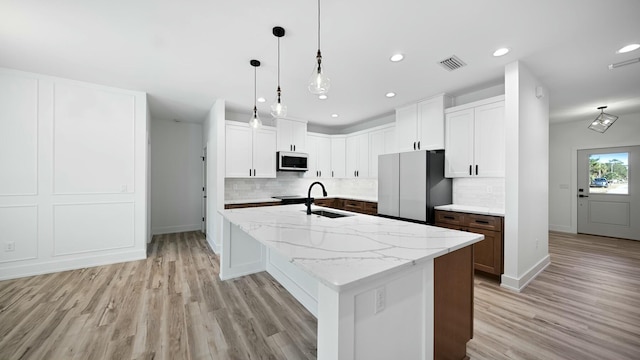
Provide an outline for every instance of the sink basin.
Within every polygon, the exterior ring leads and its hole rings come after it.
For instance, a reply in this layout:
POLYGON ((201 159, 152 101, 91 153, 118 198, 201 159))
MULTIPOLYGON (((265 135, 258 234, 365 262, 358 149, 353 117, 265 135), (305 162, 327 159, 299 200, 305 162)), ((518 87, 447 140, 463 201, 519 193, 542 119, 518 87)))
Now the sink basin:
POLYGON ((352 216, 354 216, 350 214, 346 214, 334 212, 323 210, 316 210, 312 211, 312 215, 313 214, 330 218, 338 218, 352 216))

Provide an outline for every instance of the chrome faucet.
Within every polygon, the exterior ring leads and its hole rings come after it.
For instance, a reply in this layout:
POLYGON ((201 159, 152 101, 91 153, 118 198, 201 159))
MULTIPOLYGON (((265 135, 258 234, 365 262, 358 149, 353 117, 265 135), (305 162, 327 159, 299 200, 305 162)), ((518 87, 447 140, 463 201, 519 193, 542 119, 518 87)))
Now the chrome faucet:
POLYGON ((311 191, 314 185, 318 184, 322 187, 323 195, 325 198, 327 195, 327 193, 324 186, 321 182, 316 181, 310 185, 308 192, 308 196, 306 200, 307 214, 307 215, 311 215, 311 201, 312 203, 311 196, 311 191))

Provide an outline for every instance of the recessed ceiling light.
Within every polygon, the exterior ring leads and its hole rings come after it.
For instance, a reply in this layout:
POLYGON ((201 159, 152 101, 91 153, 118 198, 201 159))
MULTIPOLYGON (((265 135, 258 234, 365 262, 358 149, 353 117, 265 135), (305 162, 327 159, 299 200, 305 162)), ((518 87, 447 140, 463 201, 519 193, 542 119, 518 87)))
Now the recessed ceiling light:
POLYGON ((640 49, 640 44, 629 44, 616 51, 616 53, 625 53, 633 51, 638 49, 639 47, 640 49))
POLYGON ((392 92, 389 92, 384 95, 388 98, 391 98, 396 96, 396 93, 392 92))
POLYGON ((499 57, 507 54, 510 50, 511 49, 505 48, 499 48, 501 49, 497 49, 493 54, 494 57, 499 57))
POLYGON ((390 61, 394 62, 398 62, 402 60, 403 60, 404 56, 403 54, 397 53, 399 54, 395 54, 390 57, 390 61))
POLYGON ((331 117, 335 118, 339 117, 339 115, 334 113, 334 114, 331 115, 331 117))
POLYGON ((329 97, 325 94, 321 94, 323 95, 319 95, 318 98, 321 100, 325 100, 329 97))
POLYGON ((261 103, 267 102, 266 101, 266 99, 264 97, 260 97, 256 100, 261 103))

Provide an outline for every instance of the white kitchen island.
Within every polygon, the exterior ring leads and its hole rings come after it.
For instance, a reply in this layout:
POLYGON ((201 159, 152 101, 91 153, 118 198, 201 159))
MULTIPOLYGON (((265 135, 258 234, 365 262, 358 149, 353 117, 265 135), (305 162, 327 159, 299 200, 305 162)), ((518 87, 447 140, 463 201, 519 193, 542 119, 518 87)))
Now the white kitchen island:
POLYGON ((331 218, 306 214, 304 204, 225 210, 220 212, 224 218, 223 241, 220 260, 220 278, 225 280, 266 270, 277 280, 318 319, 318 360, 384 359, 433 359, 435 349, 437 358, 465 358, 465 345, 472 335, 473 281, 473 254, 470 245, 483 239, 482 235, 317 207, 313 208, 351 215, 347 217, 331 218))

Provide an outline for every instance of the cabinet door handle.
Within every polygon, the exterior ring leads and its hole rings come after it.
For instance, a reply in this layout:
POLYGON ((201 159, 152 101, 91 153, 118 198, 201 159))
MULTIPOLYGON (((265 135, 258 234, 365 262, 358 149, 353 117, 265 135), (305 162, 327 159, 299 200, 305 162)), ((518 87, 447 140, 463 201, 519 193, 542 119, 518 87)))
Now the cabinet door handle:
POLYGON ((332 179, 334 176, 334 172, 332 169, 331 174, 332 179))
POLYGON ((489 224, 489 221, 481 220, 477 220, 474 222, 478 223, 483 224, 489 224))
POLYGON ((455 217, 451 216, 442 216, 446 219, 453 220, 455 220, 455 217))
POLYGON ((253 169, 253 176, 256 176, 256 171, 257 170, 253 169))
POLYGON ((471 177, 472 173, 472 165, 469 165, 469 174, 471 177))
POLYGON ((249 170, 249 174, 250 178, 252 176, 252 172, 250 168, 249 170))
POLYGON ((320 177, 322 177, 322 174, 320 170, 319 175, 320 173, 320 177))
POLYGON ((420 150, 420 141, 418 141, 418 150, 420 150))
POLYGON ((475 175, 478 175, 478 165, 476 165, 475 168, 475 175))
POLYGON ((296 151, 296 145, 293 145, 293 151, 296 151))
POLYGON ((359 171, 356 171, 356 176, 359 177, 359 171))
POLYGON ((413 149, 416 150, 416 142, 413 142, 413 149))

